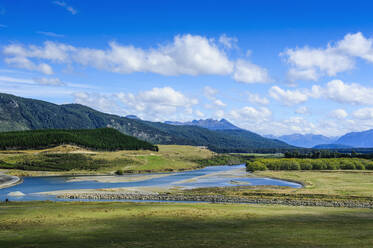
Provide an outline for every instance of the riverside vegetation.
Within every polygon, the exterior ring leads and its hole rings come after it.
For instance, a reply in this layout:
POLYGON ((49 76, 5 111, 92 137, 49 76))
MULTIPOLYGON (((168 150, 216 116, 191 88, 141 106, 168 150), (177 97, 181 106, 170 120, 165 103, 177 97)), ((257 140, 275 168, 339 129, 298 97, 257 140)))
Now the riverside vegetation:
POLYGON ((163 172, 189 170, 199 168, 210 165, 231 164, 241 164, 246 161, 246 157, 242 155, 220 155, 203 148, 190 146, 170 145, 158 145, 159 151, 143 150, 97 151, 70 145, 64 145, 51 148, 36 150, 12 150, 0 151, 0 169, 6 170, 8 174, 22 176, 84 174, 108 174, 117 172, 117 174, 128 173, 138 173, 163 172))

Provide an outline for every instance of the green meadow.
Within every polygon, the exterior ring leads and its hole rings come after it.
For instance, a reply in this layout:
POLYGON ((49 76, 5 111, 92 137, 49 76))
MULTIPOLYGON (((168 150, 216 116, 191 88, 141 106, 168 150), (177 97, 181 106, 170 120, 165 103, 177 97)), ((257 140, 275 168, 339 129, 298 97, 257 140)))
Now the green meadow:
POLYGON ((356 209, 305 207, 273 206, 265 205, 221 204, 147 203, 93 202, 88 203, 78 202, 29 202, 23 203, 0 204, 0 247, 4 248, 29 247, 44 247, 48 248, 61 247, 171 247, 237 247, 373 247, 373 210, 367 209, 356 209))

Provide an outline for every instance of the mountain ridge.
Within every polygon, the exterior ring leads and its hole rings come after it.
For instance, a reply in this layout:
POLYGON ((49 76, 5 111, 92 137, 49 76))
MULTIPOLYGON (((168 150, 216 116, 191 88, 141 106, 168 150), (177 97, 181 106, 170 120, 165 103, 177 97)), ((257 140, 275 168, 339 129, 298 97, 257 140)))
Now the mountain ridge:
POLYGON ((234 125, 224 118, 220 120, 216 120, 209 118, 207 119, 194 120, 189 122, 168 121, 164 122, 167 124, 174 125, 184 125, 197 126, 205 128, 212 130, 240 130, 242 129, 234 125))
POLYGON ((215 151, 222 152, 250 152, 265 149, 272 151, 276 151, 280 149, 291 149, 296 148, 281 141, 268 139, 249 131, 243 130, 211 130, 197 126, 185 126, 171 125, 163 123, 132 119, 111 114, 103 113, 86 106, 79 104, 68 104, 58 105, 44 101, 25 98, 7 94, 0 93, 0 131, 12 131, 42 129, 90 129, 108 127, 114 128, 124 133, 155 144, 166 144, 197 145, 206 146, 215 151))

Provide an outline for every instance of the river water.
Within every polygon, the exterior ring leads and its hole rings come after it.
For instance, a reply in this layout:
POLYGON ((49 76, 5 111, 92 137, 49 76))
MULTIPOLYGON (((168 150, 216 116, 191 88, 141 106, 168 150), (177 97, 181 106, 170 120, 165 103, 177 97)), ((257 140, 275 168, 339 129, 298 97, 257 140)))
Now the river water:
POLYGON ((197 170, 171 173, 129 175, 117 176, 112 176, 113 182, 97 180, 98 176, 93 176, 94 180, 90 179, 90 176, 79 177, 63 176, 37 177, 27 177, 23 178, 23 183, 8 188, 0 189, 0 201, 5 199, 21 201, 40 200, 67 200, 56 198, 56 195, 40 194, 43 192, 66 190, 101 189, 118 188, 170 188, 175 187, 185 189, 207 187, 221 187, 243 185, 260 186, 258 185, 283 186, 298 188, 302 187, 300 184, 276 179, 253 177, 245 171, 245 165, 238 165, 234 166, 212 166, 197 170), (18 191, 23 192, 24 196, 10 196, 9 193, 18 191))

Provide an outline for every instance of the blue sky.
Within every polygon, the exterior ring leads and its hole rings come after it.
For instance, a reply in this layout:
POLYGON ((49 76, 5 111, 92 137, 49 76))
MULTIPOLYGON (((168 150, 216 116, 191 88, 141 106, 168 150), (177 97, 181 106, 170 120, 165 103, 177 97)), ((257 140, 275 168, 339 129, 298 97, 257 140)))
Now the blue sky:
POLYGON ((373 2, 363 1, 93 1, 2 0, 0 4, 0 92, 44 100, 60 104, 74 102, 84 104, 99 110, 121 115, 134 114, 146 120, 159 121, 171 120, 186 121, 203 118, 226 119, 241 127, 263 134, 318 133, 331 136, 373 128, 373 18, 371 14, 373 2))

